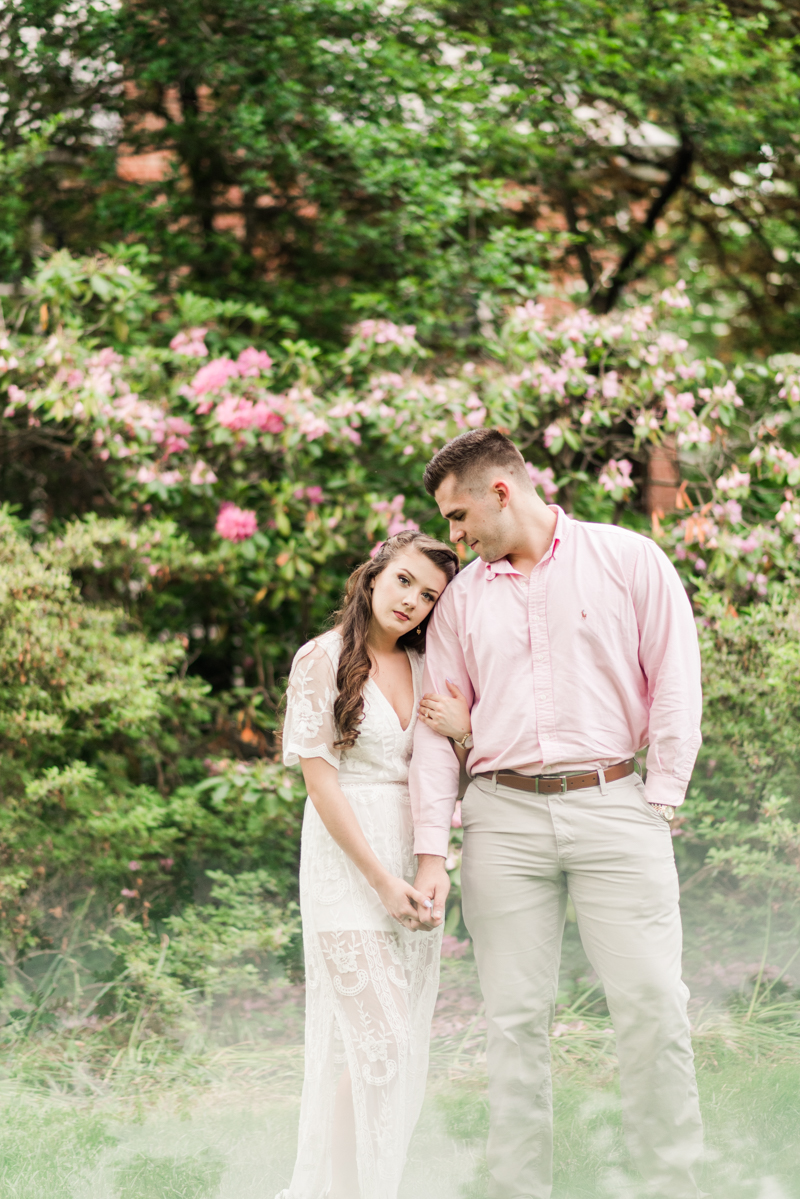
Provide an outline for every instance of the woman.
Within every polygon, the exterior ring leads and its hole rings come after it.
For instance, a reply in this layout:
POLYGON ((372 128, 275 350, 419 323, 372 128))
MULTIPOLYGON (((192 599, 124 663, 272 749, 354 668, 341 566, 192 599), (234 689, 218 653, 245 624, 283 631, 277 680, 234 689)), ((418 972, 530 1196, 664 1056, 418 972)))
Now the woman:
MULTIPOLYGON (((453 550, 421 532, 405 531, 385 542, 373 559, 358 567, 349 580, 337 627, 301 647, 291 668, 283 742, 285 764, 301 764, 309 796, 303 824, 300 878, 307 983, 306 1066, 301 1108, 298 1154, 291 1184, 277 1199, 395 1199, 411 1135, 422 1105, 427 1071, 430 1024, 438 987, 441 929, 419 930, 418 916, 431 902, 414 888, 413 832, 407 783, 415 716, 420 703, 425 629, 435 603, 460 567, 453 550)), ((452 731, 441 715, 436 731, 452 731)))

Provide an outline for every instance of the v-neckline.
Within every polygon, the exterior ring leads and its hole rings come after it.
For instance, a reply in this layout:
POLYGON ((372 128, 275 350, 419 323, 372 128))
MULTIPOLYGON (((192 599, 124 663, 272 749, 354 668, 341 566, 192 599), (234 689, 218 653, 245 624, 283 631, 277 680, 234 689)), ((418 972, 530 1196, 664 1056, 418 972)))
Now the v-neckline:
POLYGON ((405 653, 408 661, 412 679, 412 692, 413 696, 412 705, 412 711, 408 723, 404 729, 399 715, 390 701, 377 683, 376 679, 370 674, 368 682, 372 683, 386 705, 393 715, 402 733, 405 734, 410 730, 413 724, 417 705, 416 686, 416 682, 413 665, 409 651, 406 647, 403 647, 405 653))

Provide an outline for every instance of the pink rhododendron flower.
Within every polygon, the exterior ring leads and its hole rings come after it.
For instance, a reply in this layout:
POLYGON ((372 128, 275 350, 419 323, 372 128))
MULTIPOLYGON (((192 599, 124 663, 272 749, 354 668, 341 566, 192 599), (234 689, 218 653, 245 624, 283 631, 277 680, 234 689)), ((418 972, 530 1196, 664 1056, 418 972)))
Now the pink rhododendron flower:
POLYGON ((716 483, 717 489, 723 492, 728 492, 748 488, 750 484, 750 474, 739 470, 738 466, 734 465, 730 472, 726 475, 722 475, 717 479, 716 483))
POLYGON ((135 872, 141 870, 141 863, 136 860, 131 860, 128 864, 128 869, 135 872))
POLYGON ((748 554, 757 551, 762 546, 759 538, 755 533, 751 533, 745 538, 734 536, 731 537, 729 543, 730 548, 735 552, 742 554, 748 554))
MULTIPOLYGON (((352 401, 348 400, 329 409, 327 415, 331 418, 347 418, 357 411, 357 405, 352 401)), ((379 394, 373 392, 374 398, 378 400, 382 398, 384 394, 381 390, 379 394)))
POLYGON ((556 395, 565 398, 565 387, 569 377, 568 370, 563 367, 557 370, 553 370, 546 363, 536 362, 530 367, 523 370, 520 376, 521 382, 530 380, 533 385, 538 387, 544 396, 556 395))
POLYGON ((611 458, 601 473, 598 481, 608 493, 618 490, 625 491, 633 487, 633 481, 631 477, 632 463, 626 459, 618 460, 611 458))
POLYGON ((412 325, 398 326, 389 320, 375 319, 368 319, 360 322, 356 325, 354 331, 357 335, 357 344, 359 348, 367 348, 371 340, 376 344, 393 344, 403 349, 410 349, 416 332, 416 326, 412 325))
POLYGON ((399 494, 394 497, 392 501, 376 501, 371 504, 372 510, 378 513, 385 514, 390 517, 401 513, 404 506, 405 498, 404 494, 399 494))
POLYGON ((159 859, 159 863, 163 869, 168 870, 174 865, 174 859, 168 857, 159 859))
POLYGON ((404 530, 416 530, 420 527, 414 522, 404 518, 403 508, 405 497, 401 494, 397 494, 391 502, 381 501, 374 502, 371 506, 373 510, 386 516, 388 523, 388 536, 391 537, 404 530))
POLYGON ((672 354, 685 352, 688 348, 688 342, 683 338, 677 336, 671 332, 665 332, 660 334, 657 340, 657 344, 664 352, 672 354))
POLYGON ((227 394, 215 410, 215 417, 222 426, 231 430, 240 430, 252 428, 254 406, 252 402, 242 397, 227 394))
POLYGON ((298 488, 293 492, 293 496, 298 499, 307 499, 309 503, 315 506, 323 503, 323 492, 321 486, 315 485, 305 488, 298 488))
POLYGON ((585 356, 576 354, 575 346, 569 346, 561 355, 559 359, 559 365, 564 369, 570 371, 574 371, 582 369, 586 364, 587 360, 585 356))
POLYGON ((682 413, 694 413, 695 398, 693 393, 688 392, 677 394, 668 389, 664 394, 667 419, 674 424, 680 423, 682 413))
POLYGON ((205 463, 201 458, 193 466, 190 476, 190 483, 195 486, 212 484, 217 481, 217 477, 212 468, 205 463))
MULTIPOLYGON (((180 417, 169 417, 166 421, 166 432, 165 457, 187 448, 189 443, 185 438, 193 432, 193 427, 180 417)), ((164 438, 160 437, 156 440, 160 441, 164 438)))
POLYGON ((257 350, 251 346, 242 351, 238 356, 237 363, 239 374, 243 377, 251 377, 270 370, 273 361, 266 352, 257 350))
POLYGON ((125 898, 139 898, 139 892, 135 889, 125 888, 121 888, 120 894, 125 898))
POLYGON ((677 439, 678 446, 698 444, 704 444, 711 441, 711 431, 705 425, 701 425, 697 420, 691 420, 685 429, 681 430, 678 434, 677 439))
POLYGON ((619 395, 620 387, 618 372, 614 370, 605 373, 602 382, 602 395, 605 400, 613 400, 619 395))
POLYGON ((547 327, 546 306, 529 299, 524 305, 514 307, 511 314, 514 324, 521 329, 525 329, 531 332, 540 333, 544 332, 547 327))
POLYGON ((549 467, 542 469, 529 462, 525 461, 525 467, 534 485, 542 490, 545 500, 549 502, 558 491, 558 487, 555 482, 553 469, 549 467))
POLYGON ((8 386, 8 396, 12 405, 21 405, 25 403, 26 399, 26 392, 13 383, 8 386))
POLYGON ((252 427, 256 428, 263 432, 274 434, 280 433, 285 428, 283 418, 266 400, 258 400, 253 407, 252 416, 252 427))
POLYGON ((223 388, 229 378, 238 376, 239 370, 237 364, 227 357, 222 357, 211 361, 197 372, 191 384, 195 396, 199 397, 210 391, 215 391, 223 388))
MULTIPOLYGON (((741 504, 735 499, 729 499, 723 504, 715 504, 712 509, 714 516, 719 520, 726 520, 732 524, 741 524, 743 515, 741 504)), ((781 512, 776 515, 776 520, 781 521, 781 512)))
POLYGON ((747 574, 747 582, 754 586, 757 593, 763 596, 767 594, 768 586, 767 576, 762 573, 755 573, 750 570, 747 574))
POLYGON ((670 307, 677 309, 683 309, 690 308, 691 304, 689 298, 685 295, 686 288, 686 284, 684 280, 679 280, 674 287, 665 289, 660 296, 661 301, 670 307))
POLYGON ((586 309, 581 309, 574 314, 567 317, 558 327, 558 331, 572 341, 578 343, 582 343, 586 341, 589 335, 596 327, 596 321, 586 309))
POLYGON ((394 518, 389 524, 387 532, 389 537, 392 537, 403 531, 410 530, 419 530, 419 525, 411 520, 403 520, 402 515, 394 518))
POLYGON ((487 415, 487 411, 485 407, 481 406, 467 414, 465 421, 470 428, 477 428, 483 425, 487 415))
POLYGON ((789 483, 794 484, 800 482, 800 456, 796 456, 784 447, 779 445, 771 445, 766 452, 766 458, 773 463, 773 472, 778 476, 785 472, 789 483))
POLYGON ((544 430, 543 440, 545 448, 550 448, 558 437, 562 437, 562 428, 556 423, 552 423, 544 430))
POLYGON ((255 511, 243 510, 231 502, 224 502, 220 508, 215 527, 217 532, 222 538, 234 542, 246 540, 253 536, 257 530, 257 523, 255 511))
POLYGON ((170 342, 170 348, 176 352, 188 357, 205 357, 209 354, 203 339, 209 330, 205 327, 194 327, 178 333, 170 342))
POLYGON ((321 437, 329 431, 329 426, 326 420, 310 412, 303 413, 298 422, 298 429, 306 438, 309 442, 317 439, 321 437))

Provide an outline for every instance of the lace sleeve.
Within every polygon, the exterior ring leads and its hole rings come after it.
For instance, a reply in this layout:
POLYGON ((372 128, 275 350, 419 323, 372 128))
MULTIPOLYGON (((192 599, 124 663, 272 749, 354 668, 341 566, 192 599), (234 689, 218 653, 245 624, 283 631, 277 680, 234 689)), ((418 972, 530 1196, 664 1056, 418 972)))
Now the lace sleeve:
POLYGON ((337 738, 333 710, 336 693, 336 666, 327 652, 318 642, 312 641, 300 649, 295 657, 289 679, 286 715, 283 733, 283 759, 287 766, 296 765, 301 758, 320 757, 338 769, 341 751, 333 746, 337 738))

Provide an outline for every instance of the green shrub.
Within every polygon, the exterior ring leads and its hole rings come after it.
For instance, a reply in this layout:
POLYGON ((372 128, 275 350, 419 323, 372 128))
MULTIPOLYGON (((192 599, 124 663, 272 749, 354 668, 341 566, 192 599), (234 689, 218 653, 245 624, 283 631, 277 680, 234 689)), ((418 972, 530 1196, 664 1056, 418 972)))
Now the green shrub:
POLYGON ((795 593, 787 588, 776 588, 768 600, 737 612, 720 597, 704 596, 699 624, 704 676, 703 743, 685 804, 679 811, 676 846, 684 878, 696 881, 724 875, 739 893, 772 893, 800 901, 800 603, 795 593))

